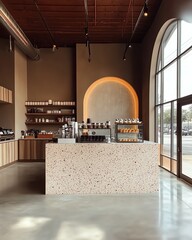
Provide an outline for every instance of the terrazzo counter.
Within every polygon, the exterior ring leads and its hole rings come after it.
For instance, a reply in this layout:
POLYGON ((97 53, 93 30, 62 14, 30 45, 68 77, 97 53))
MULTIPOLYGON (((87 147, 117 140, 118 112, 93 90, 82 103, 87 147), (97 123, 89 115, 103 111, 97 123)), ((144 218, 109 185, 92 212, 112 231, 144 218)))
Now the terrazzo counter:
POLYGON ((143 193, 156 192, 159 188, 159 172, 158 168, 159 150, 159 144, 150 142, 146 142, 142 143, 83 143, 69 144, 47 143, 46 146, 46 194, 103 194, 126 193, 143 193))

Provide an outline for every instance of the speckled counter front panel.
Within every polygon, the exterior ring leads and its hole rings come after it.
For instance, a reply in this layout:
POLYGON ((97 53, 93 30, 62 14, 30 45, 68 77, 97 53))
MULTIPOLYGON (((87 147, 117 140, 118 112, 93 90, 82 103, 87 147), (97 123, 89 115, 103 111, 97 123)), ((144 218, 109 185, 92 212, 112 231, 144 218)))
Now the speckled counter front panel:
POLYGON ((103 194, 126 193, 145 193, 158 191, 159 185, 159 173, 158 169, 159 145, 154 143, 147 142, 138 144, 132 143, 99 143, 88 143, 62 144, 50 143, 46 144, 46 194, 103 194))

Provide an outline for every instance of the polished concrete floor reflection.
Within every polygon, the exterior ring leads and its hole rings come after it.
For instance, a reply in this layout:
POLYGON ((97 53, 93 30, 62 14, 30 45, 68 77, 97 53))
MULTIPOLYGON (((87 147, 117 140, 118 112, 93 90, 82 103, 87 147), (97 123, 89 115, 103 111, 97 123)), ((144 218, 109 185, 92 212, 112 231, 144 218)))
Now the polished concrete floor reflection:
POLYGON ((158 239, 167 240, 188 240, 192 239, 192 187, 186 184, 164 170, 160 168, 160 191, 156 193, 146 194, 114 195, 98 195, 72 196, 60 195, 48 196, 44 195, 44 163, 17 163, 0 170, 0 240, 11 240, 15 239, 24 240, 130 240, 154 240, 158 239))

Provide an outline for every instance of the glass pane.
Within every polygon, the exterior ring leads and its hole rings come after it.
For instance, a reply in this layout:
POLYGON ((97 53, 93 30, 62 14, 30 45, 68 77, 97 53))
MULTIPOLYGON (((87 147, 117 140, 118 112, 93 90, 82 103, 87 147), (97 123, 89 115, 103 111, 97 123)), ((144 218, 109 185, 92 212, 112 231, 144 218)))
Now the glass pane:
POLYGON ((176 133, 177 125, 177 102, 174 102, 173 105, 173 121, 172 119, 173 123, 172 121, 173 129, 173 133, 172 133, 173 135, 173 139, 172 137, 173 141, 173 145, 172 143, 173 147, 173 156, 172 156, 176 161, 177 159, 177 137, 176 133))
POLYGON ((156 143, 157 141, 160 145, 161 141, 160 143, 161 135, 161 126, 160 122, 161 124, 160 118, 161 120, 161 109, 159 105, 156 109, 156 127, 157 125, 156 130, 156 143))
POLYGON ((177 67, 176 62, 172 64, 167 68, 165 69, 163 73, 164 73, 164 102, 170 101, 176 99, 177 97, 177 67))
POLYGON ((181 21, 181 52, 185 51, 188 48, 192 45, 192 24, 190 23, 184 22, 186 21, 181 21))
POLYGON ((160 59, 158 67, 158 71, 160 71, 162 67, 162 61, 160 59))
POLYGON ((187 104, 189 105, 182 106, 182 173, 187 176, 191 178, 192 178, 192 135, 192 104, 187 104))
POLYGON ((156 76, 156 104, 162 103, 161 102, 161 73, 158 73, 156 76))
POLYGON ((183 97, 192 94, 192 62, 192 51, 190 51, 181 58, 181 75, 180 79, 181 85, 181 97, 183 97))
POLYGON ((170 132, 171 126, 171 104, 169 103, 170 104, 165 104, 163 107, 163 155, 169 156, 170 158, 171 154, 171 136, 170 132))
POLYGON ((168 34, 169 32, 169 35, 166 35, 165 33, 164 42, 164 66, 168 64, 170 62, 177 57, 177 32, 176 23, 175 23, 171 25, 170 26, 167 31, 168 34))
POLYGON ((157 72, 161 70, 162 66, 162 47, 160 47, 157 61, 157 72))

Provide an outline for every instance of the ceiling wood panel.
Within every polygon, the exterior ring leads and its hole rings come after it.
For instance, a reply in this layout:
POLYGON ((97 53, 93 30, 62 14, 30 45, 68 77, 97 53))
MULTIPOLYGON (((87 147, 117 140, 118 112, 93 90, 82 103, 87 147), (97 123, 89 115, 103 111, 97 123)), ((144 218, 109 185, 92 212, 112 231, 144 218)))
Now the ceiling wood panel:
MULTIPOLYGON (((75 46, 76 43, 85 43, 85 34, 86 18, 84 4, 84 0, 3 0, 2 2, 32 43, 35 47, 42 48, 51 47, 55 43, 58 47, 67 46, 75 46), (38 9, 36 6, 37 3, 38 9)), ((147 17, 142 16, 136 29, 133 36, 132 36, 134 28, 144 4, 145 0, 87 0, 88 6, 88 32, 90 43, 126 43, 131 38, 130 40, 138 43, 142 41, 152 22, 158 10, 162 0, 148 0, 149 16, 147 17)), ((8 37, 9 35, 4 28, 0 25, 0 37, 8 37)))

